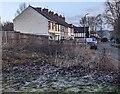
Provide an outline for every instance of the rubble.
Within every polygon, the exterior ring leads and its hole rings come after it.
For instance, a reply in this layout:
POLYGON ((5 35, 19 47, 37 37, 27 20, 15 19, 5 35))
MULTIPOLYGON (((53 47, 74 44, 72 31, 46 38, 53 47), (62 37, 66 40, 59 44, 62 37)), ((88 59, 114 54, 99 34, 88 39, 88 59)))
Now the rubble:
MULTIPOLYGON (((48 89, 52 87, 52 88, 57 90, 60 89, 64 88, 68 88, 75 85, 79 86, 83 85, 93 85, 98 83, 107 84, 115 84, 119 82, 116 82, 117 76, 116 76, 117 74, 113 76, 114 75, 109 74, 99 73, 91 73, 88 71, 84 72, 81 72, 81 70, 80 65, 78 69, 77 67, 79 66, 76 66, 73 70, 69 68, 70 69, 64 69, 51 65, 47 63, 41 64, 41 62, 31 62, 29 63, 24 64, 24 67, 22 64, 18 65, 11 65, 12 68, 11 68, 10 72, 12 72, 12 78, 7 79, 9 73, 8 73, 3 70, 3 88, 7 80, 7 83, 9 83, 10 88, 16 90, 14 91, 20 90, 25 87, 29 89, 30 88, 37 88, 35 89, 48 88, 46 89, 50 90, 48 89), (19 69, 20 73, 18 71, 19 69), (13 70, 14 68, 14 72, 13 70)), ((84 68, 82 69, 85 71, 84 68)), ((4 90, 6 90, 5 87, 4 90)))
MULTIPOLYGON (((3 61, 2 70, 3 76, 2 74, 3 80, 3 90, 4 92, 9 91, 28 91, 26 92, 35 91, 41 91, 45 92, 50 91, 73 92, 83 92, 81 91, 88 92, 97 92, 102 91, 103 87, 107 85, 106 91, 110 89, 111 90, 111 87, 116 87, 116 85, 118 82, 118 77, 119 73, 117 72, 103 72, 94 68, 91 68, 89 66, 90 62, 94 61, 94 59, 91 60, 91 55, 88 54, 88 52, 92 54, 94 54, 97 52, 92 52, 87 49, 85 49, 88 51, 85 52, 84 53, 80 52, 81 54, 75 57, 77 58, 69 60, 65 62, 64 61, 66 60, 63 60, 63 64, 60 66, 59 67, 59 62, 47 62, 53 58, 46 55, 39 54, 35 52, 30 52, 26 50, 22 51, 21 50, 19 51, 15 49, 9 50, 5 49, 7 50, 3 50, 3 61), (74 63, 73 61, 76 59, 76 60, 74 63)), ((117 88, 115 88, 111 91, 117 91, 117 88)), ((65 57, 61 58, 64 59, 64 58, 65 57)), ((94 67, 94 63, 93 66, 94 67)))

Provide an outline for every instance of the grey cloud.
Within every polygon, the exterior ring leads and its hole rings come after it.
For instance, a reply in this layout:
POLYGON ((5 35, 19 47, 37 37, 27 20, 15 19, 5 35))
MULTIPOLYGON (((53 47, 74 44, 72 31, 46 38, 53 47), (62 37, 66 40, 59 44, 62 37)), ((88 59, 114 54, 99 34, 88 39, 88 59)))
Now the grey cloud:
POLYGON ((77 16, 70 17, 66 17, 66 20, 67 22, 77 26, 79 26, 79 21, 82 16, 83 15, 75 15, 77 16))
POLYGON ((82 9, 85 10, 87 12, 103 12, 104 11, 104 7, 101 7, 95 6, 93 7, 89 7, 82 9))

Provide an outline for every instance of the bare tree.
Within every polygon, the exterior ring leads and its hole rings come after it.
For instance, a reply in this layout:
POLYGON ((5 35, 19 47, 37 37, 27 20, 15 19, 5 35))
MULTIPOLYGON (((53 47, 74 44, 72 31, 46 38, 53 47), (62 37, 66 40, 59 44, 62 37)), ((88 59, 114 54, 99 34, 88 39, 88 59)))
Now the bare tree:
POLYGON ((107 19, 108 23, 112 25, 114 29, 114 37, 118 40, 116 41, 120 42, 120 23, 119 25, 120 21, 120 0, 107 0, 106 3, 106 9, 107 19))
POLYGON ((89 16, 87 19, 89 27, 90 27, 90 31, 95 31, 95 27, 96 17, 94 16, 89 16))
POLYGON ((19 9, 17 9, 15 16, 19 15, 21 12, 25 10, 27 6, 26 3, 22 3, 19 5, 19 9))
POLYGON ((82 17, 79 22, 79 25, 83 27, 85 26, 90 28, 90 31, 94 31, 95 29, 95 17, 93 16, 90 16, 86 17, 82 17))
POLYGON ((2 23, 2 30, 5 31, 13 31, 13 23, 11 22, 7 22, 9 21, 2 23))
POLYGON ((83 17, 81 17, 79 22, 79 26, 80 26, 84 27, 85 25, 85 18, 83 17))
POLYGON ((103 14, 99 14, 96 16, 95 23, 96 27, 95 25, 95 32, 97 27, 97 31, 98 30, 102 31, 104 27, 104 26, 106 23, 105 24, 105 19, 103 14))

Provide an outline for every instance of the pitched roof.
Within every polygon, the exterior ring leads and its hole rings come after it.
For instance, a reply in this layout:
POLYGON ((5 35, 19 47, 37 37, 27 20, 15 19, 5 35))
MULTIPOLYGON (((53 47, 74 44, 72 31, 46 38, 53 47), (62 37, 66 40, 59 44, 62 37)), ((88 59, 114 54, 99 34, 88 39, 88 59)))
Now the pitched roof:
POLYGON ((72 27, 70 23, 69 25, 66 21, 65 23, 65 17, 61 17, 63 16, 56 14, 58 13, 54 14, 55 13, 51 11, 47 11, 49 10, 44 8, 45 9, 43 9, 39 7, 35 7, 29 6, 31 7, 39 13, 48 19, 48 20, 53 21, 61 25, 68 27, 72 27))
POLYGON ((96 34, 98 33, 94 31, 90 31, 91 34, 96 34))
POLYGON ((74 33, 81 33, 88 32, 88 28, 90 27, 78 27, 74 26, 74 33), (85 30, 85 31, 84 32, 84 30, 85 30))

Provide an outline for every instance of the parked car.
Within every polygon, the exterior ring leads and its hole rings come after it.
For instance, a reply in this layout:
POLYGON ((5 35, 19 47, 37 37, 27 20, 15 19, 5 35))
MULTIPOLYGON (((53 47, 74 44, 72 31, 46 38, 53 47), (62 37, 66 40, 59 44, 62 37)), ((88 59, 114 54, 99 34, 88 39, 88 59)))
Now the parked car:
POLYGON ((97 42, 95 41, 93 41, 89 43, 90 45, 90 49, 94 49, 97 50, 97 42))
POLYGON ((110 45, 113 46, 115 45, 115 40, 114 39, 110 41, 110 45))
POLYGON ((103 38, 102 37, 101 42, 107 42, 109 40, 107 38, 103 38))

